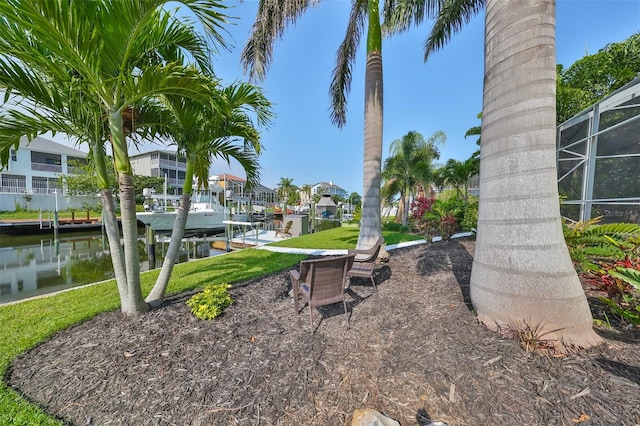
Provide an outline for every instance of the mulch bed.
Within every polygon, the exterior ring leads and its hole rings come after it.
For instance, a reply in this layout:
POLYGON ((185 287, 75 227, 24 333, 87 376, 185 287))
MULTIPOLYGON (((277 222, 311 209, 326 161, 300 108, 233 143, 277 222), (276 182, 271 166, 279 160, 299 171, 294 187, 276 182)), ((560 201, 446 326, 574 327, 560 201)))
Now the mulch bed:
POLYGON ((195 318, 184 303, 192 293, 173 296, 163 308, 131 319, 115 311, 65 330, 14 361, 5 380, 27 398, 72 425, 349 425, 355 408, 373 408, 406 425, 424 425, 436 420, 452 425, 639 425, 640 421, 640 332, 620 327, 596 330, 606 339, 601 346, 562 357, 525 351, 516 340, 489 331, 477 323, 467 301, 474 240, 452 240, 390 251, 390 260, 377 273, 378 294, 367 279, 355 279, 349 289, 350 326, 347 330, 341 304, 313 310, 315 334, 311 335, 307 308, 296 314, 289 293, 291 285, 287 272, 240 284, 230 291, 235 302, 218 320, 202 321, 195 318))

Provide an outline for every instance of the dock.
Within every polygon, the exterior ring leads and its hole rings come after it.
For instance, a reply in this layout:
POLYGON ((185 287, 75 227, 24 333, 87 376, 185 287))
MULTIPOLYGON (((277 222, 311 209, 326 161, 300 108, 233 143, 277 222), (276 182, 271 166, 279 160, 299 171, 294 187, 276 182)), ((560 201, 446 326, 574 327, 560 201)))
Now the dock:
MULTIPOLYGON (((23 235, 32 235, 53 233, 54 229, 54 225, 53 220, 47 219, 38 220, 36 219, 22 219, 18 220, 0 220, 0 234, 23 235)), ((99 230, 102 226, 102 221, 98 218, 73 218, 69 219, 67 218, 58 220, 58 232, 62 233, 67 232, 74 232, 92 230, 99 230)))

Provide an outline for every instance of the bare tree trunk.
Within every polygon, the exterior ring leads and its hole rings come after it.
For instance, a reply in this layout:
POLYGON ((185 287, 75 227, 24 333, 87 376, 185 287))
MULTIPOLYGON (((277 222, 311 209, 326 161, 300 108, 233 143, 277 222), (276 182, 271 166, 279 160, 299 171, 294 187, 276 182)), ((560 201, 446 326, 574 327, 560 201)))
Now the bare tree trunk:
POLYGON ((528 326, 537 333, 536 339, 556 341, 558 349, 570 347, 589 347, 602 341, 592 330, 592 316, 582 287, 572 263, 562 234, 555 159, 555 0, 523 1, 488 0, 486 8, 485 39, 485 79, 482 129, 478 233, 471 279, 471 296, 479 321, 494 329, 502 327, 520 329, 528 326))

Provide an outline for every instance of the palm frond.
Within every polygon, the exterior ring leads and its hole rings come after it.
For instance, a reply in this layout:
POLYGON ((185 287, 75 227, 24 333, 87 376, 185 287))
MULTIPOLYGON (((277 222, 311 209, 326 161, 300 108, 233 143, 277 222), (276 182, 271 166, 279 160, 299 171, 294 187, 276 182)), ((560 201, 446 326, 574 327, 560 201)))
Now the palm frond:
POLYGON ((453 34, 461 30, 478 12, 484 8, 486 0, 442 0, 438 13, 429 36, 425 42, 424 47, 425 52, 424 57, 426 63, 430 54, 442 48, 449 41, 453 34))
POLYGON ((440 10, 443 0, 385 0, 383 7, 383 31, 387 34, 394 34, 408 30, 412 25, 419 26, 423 21, 432 17, 440 10))
POLYGON ((257 15, 250 36, 245 45, 241 57, 243 67, 252 81, 263 81, 273 58, 273 50, 275 42, 283 36, 288 25, 294 24, 301 15, 312 5, 318 1, 312 0, 260 0, 257 15))
POLYGON ((367 0, 354 0, 344 39, 338 49, 336 56, 336 64, 332 73, 332 80, 329 92, 331 101, 330 112, 330 118, 332 123, 340 128, 346 124, 347 104, 347 97, 351 87, 352 79, 352 71, 356 58, 357 51, 362 35, 368 12, 367 0))

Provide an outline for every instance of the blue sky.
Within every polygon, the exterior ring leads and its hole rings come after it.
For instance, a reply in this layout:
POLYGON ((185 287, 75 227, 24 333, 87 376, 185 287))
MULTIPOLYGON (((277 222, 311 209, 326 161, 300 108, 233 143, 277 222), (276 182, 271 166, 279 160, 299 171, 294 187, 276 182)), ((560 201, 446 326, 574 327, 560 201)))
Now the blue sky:
MULTIPOLYGON (((350 5, 346 0, 324 1, 310 10, 289 29, 277 44, 266 80, 260 83, 266 95, 275 106, 276 118, 272 127, 262 132, 262 139, 266 149, 260 160, 262 181, 267 187, 276 187, 281 177, 292 178, 295 185, 332 181, 350 192, 362 193, 363 157, 363 98, 365 54, 363 45, 357 58, 348 103, 347 125, 339 130, 329 120, 329 87, 337 49, 344 36, 350 5)), ((446 144, 441 147, 441 163, 452 157, 464 161, 476 149, 475 138, 464 139, 464 134, 469 128, 481 124, 477 117, 482 108, 484 12, 475 18, 441 50, 424 63, 422 47, 430 27, 426 25, 386 40, 383 45, 384 111, 383 159, 387 157, 390 143, 413 129, 427 138, 440 129, 447 134, 446 144)), ((621 41, 640 31, 640 0, 557 0, 557 62, 567 67, 586 54, 593 54, 610 42, 621 41)), ((227 14, 241 19, 229 29, 236 47, 230 52, 224 52, 213 62, 216 73, 227 83, 237 80, 246 80, 239 58, 257 11, 257 0, 231 1, 234 6, 227 14)), ((214 173, 230 172, 242 176, 244 172, 234 165, 231 169, 217 162, 214 173)))
MULTIPOLYGON (((291 178, 295 185, 312 184, 329 180, 350 192, 362 193, 364 68, 365 64, 364 38, 353 72, 353 80, 348 102, 347 125, 341 129, 334 127, 329 120, 329 87, 337 49, 344 36, 350 5, 348 0, 327 0, 311 9, 289 29, 276 45, 272 64, 265 81, 258 83, 274 106, 277 115, 271 128, 262 130, 262 141, 266 149, 260 159, 262 184, 274 188, 282 177, 291 178)), ((384 90, 384 114, 383 159, 387 157, 390 143, 413 129, 427 138, 440 129, 446 133, 447 141, 441 148, 440 163, 452 158, 464 160, 476 149, 475 138, 464 139, 464 135, 469 128, 480 125, 477 115, 482 108, 484 12, 477 16, 441 50, 424 63, 422 46, 430 28, 427 24, 383 42, 384 90)), ((593 54, 609 43, 621 41, 640 31, 640 0, 557 0, 557 62, 567 67, 586 54, 593 54)), ((240 62, 240 55, 257 11, 258 0, 224 1, 233 7, 226 14, 238 18, 233 25, 227 27, 236 48, 215 57, 214 66, 217 75, 227 84, 239 80, 246 81, 240 62)), ((242 169, 235 163, 230 169, 224 162, 216 162, 212 174, 230 173, 245 177, 242 169)), ((145 151, 159 147, 150 145, 145 151)))

